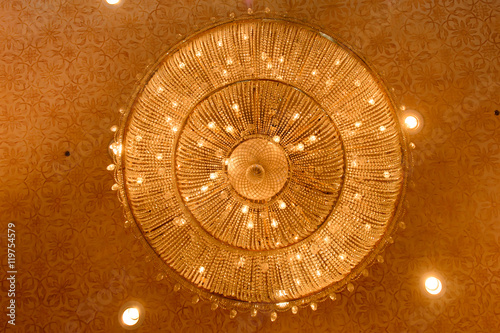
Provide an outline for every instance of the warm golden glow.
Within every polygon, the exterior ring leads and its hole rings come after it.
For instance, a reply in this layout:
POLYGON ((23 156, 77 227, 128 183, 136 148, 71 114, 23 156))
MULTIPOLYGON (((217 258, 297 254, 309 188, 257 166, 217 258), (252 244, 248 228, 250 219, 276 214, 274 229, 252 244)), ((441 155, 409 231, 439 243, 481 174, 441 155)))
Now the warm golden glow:
POLYGON ((425 281, 425 288, 427 292, 433 295, 435 295, 439 294, 442 290, 442 282, 436 277, 430 276, 432 277, 428 277, 425 281))
POLYGON ((406 126, 410 129, 416 129, 419 124, 418 120, 415 116, 411 115, 405 118, 405 122, 406 126))
POLYGON ((122 320, 124 324, 128 326, 132 326, 136 324, 139 320, 140 314, 139 310, 135 307, 131 307, 124 310, 122 316, 122 320))
POLYGON ((113 5, 117 4, 122 0, 106 0, 107 3, 113 5))
POLYGON ((291 308, 305 297, 313 310, 317 308, 316 301, 342 289, 373 260, 386 243, 386 237, 398 215, 405 180, 406 146, 390 100, 369 68, 347 49, 303 25, 287 21, 254 19, 234 21, 211 28, 187 40, 160 62, 144 85, 117 133, 125 133, 116 142, 124 147, 117 159, 117 178, 129 220, 134 220, 141 228, 136 230, 174 274, 180 275, 187 287, 198 293, 208 295, 226 308, 251 309, 255 302, 264 310, 291 308), (269 48, 265 38, 273 38, 273 46, 269 48))

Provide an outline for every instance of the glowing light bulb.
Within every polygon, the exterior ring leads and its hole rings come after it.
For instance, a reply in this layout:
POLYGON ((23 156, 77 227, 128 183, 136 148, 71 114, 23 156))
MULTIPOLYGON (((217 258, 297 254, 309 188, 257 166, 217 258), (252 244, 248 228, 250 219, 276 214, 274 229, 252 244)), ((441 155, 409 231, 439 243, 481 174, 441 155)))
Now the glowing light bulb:
POLYGON ((116 132, 118 128, 116 125, 112 125, 114 126, 111 126, 110 131, 112 132, 116 132))
POLYGON ((232 105, 232 109, 237 112, 239 111, 239 105, 235 103, 235 104, 232 105))
POLYGON ((277 228, 278 227, 278 223, 276 219, 272 219, 272 221, 271 225, 273 228, 277 228))
POLYGON ((359 127, 363 124, 360 122, 356 122, 355 125, 355 127, 359 127))
POLYGON ((379 130, 382 132, 386 130, 386 127, 384 126, 380 126, 379 130))
POLYGON ((253 229, 254 225, 253 222, 249 222, 247 225, 248 230, 249 229, 253 229))
POLYGON ((390 172, 386 171, 383 173, 384 178, 389 178, 390 176, 390 172))
POLYGON ((209 122, 207 126, 208 128, 213 129, 214 129, 216 125, 215 122, 209 122))
POLYGON ((442 290, 442 284, 440 280, 438 278, 431 276, 432 277, 428 277, 425 281, 425 288, 427 292, 433 295, 435 295, 439 294, 442 290))
POLYGON ((223 43, 222 41, 218 41, 217 45, 220 47, 222 47, 223 43))
POLYGON ((311 74, 314 75, 318 74, 317 73, 317 70, 313 70, 311 74))
POLYGON ((115 168, 115 164, 111 164, 107 166, 107 170, 109 171, 113 171, 115 168))
POLYGON ((304 144, 303 143, 299 143, 297 146, 297 150, 299 151, 303 151, 304 149, 304 144))
POLYGON ((280 210, 281 209, 285 209, 287 206, 285 202, 281 200, 278 201, 279 205, 280 210))
POLYGON ((173 126, 175 127, 172 127, 172 130, 174 133, 178 131, 178 127, 177 126, 173 126))
POLYGON ((143 178, 139 177, 137 179, 137 183, 140 184, 144 183, 143 182, 143 178))
POLYGON ((176 102, 172 102, 172 106, 175 107, 179 106, 178 105, 178 103, 176 102))
POLYGON ((212 179, 212 180, 217 178, 217 173, 210 173, 210 179, 212 179))
POLYGON ((201 191, 204 192, 206 192, 208 190, 208 186, 205 185, 201 187, 201 191))
POLYGON ((181 62, 180 64, 179 62, 179 68, 181 69, 185 68, 185 63, 181 62))
POLYGON ((310 304, 311 309, 314 311, 318 310, 317 309, 317 304, 314 302, 310 304))
POLYGON ((245 214, 248 213, 249 209, 250 208, 246 205, 245 205, 241 208, 241 212, 245 214))
POLYGON ((201 51, 197 50, 195 54, 197 57, 201 57, 202 55, 201 51))
POLYGON ((314 135, 312 135, 309 137, 309 141, 311 142, 315 142, 317 139, 318 138, 314 135))
POLYGON ((280 137, 278 136, 274 136, 273 139, 274 142, 278 143, 280 141, 280 137))
POLYGON ((130 307, 130 308, 125 309, 122 315, 122 320, 124 324, 128 326, 132 326, 136 324, 139 320, 140 314, 139 309, 138 309, 134 307, 130 307))
POLYGON ((198 271, 199 271, 200 274, 204 273, 205 269, 203 266, 201 266, 198 271))
POLYGON ((294 117, 293 115, 293 120, 296 120, 300 118, 300 114, 299 113, 295 113, 294 117))
POLYGON ((284 62, 284 58, 282 55, 279 59, 279 62, 283 63, 284 62))
POLYGON ((159 160, 160 160, 164 157, 163 156, 161 153, 157 153, 159 154, 156 154, 156 158, 159 160))
POLYGON ((226 130, 228 133, 232 133, 234 131, 234 127, 230 125, 228 125, 227 127, 226 125, 226 130))
POLYGON ((404 122, 405 122, 406 127, 410 129, 414 129, 418 127, 419 123, 417 118, 414 116, 410 115, 406 117, 404 122))
POLYGON ((248 40, 248 35, 247 34, 243 34, 242 38, 243 36, 243 40, 248 40))
POLYGON ((340 256, 339 254, 339 258, 342 262, 343 261, 345 260, 345 256, 341 254, 340 256))
POLYGON ((373 98, 368 101, 368 102, 370 105, 374 105, 375 104, 375 100, 373 98))

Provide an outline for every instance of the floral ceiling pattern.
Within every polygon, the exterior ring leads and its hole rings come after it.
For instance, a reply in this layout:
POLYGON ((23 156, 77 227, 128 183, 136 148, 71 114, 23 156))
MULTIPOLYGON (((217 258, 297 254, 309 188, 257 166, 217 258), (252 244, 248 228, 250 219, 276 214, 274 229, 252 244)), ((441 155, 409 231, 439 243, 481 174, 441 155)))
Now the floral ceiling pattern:
MULTIPOLYGON (((500 332, 500 117, 494 114, 500 107, 500 3, 495 0, 444 0, 288 1, 124 0, 117 8, 98 0, 0 0, 0 207, 1 258, 7 258, 6 236, 8 222, 15 222, 17 237, 17 313, 15 330, 7 324, 4 314, 0 320, 2 330, 24 332, 121 332, 117 312, 124 302, 137 299, 145 305, 147 315, 140 332, 500 332), (411 139, 415 143, 413 177, 407 198, 406 230, 399 232, 395 243, 384 252, 385 262, 371 267, 369 276, 356 281, 355 293, 343 292, 337 300, 320 303, 317 310, 300 309, 298 314, 281 313, 273 324, 265 313, 253 318, 244 313, 231 320, 226 310, 211 311, 208 303, 193 304, 187 291, 174 292, 172 283, 153 265, 141 245, 124 226, 123 213, 112 187, 113 177, 105 168, 110 162, 107 148, 113 136, 109 128, 119 120, 119 111, 146 70, 164 50, 193 29, 217 19, 246 14, 248 6, 256 12, 269 8, 271 13, 304 19, 337 34, 368 60, 389 86, 398 104, 421 111, 426 127, 411 139), (439 272, 447 289, 442 298, 430 299, 419 288, 421 276, 428 272, 439 272)), ((7 305, 6 261, 2 259, 2 309, 7 305)))

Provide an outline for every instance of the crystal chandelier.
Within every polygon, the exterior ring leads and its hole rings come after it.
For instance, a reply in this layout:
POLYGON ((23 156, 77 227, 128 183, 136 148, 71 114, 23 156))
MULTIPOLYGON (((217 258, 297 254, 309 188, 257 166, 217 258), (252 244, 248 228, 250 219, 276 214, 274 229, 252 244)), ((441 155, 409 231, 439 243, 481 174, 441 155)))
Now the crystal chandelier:
POLYGON ((345 45, 314 28, 289 19, 265 18, 242 18, 212 25, 183 40, 164 54, 141 83, 126 109, 112 146, 115 156, 116 189, 125 208, 127 222, 147 245, 161 270, 166 272, 182 286, 193 292, 194 303, 201 298, 228 309, 233 317, 238 311, 271 312, 271 319, 276 319, 276 312, 291 309, 295 314, 302 305, 316 309, 316 304, 347 287, 352 292, 353 282, 375 260, 382 261, 381 252, 392 240, 391 236, 401 215, 408 163, 407 143, 389 96, 377 75, 345 45))

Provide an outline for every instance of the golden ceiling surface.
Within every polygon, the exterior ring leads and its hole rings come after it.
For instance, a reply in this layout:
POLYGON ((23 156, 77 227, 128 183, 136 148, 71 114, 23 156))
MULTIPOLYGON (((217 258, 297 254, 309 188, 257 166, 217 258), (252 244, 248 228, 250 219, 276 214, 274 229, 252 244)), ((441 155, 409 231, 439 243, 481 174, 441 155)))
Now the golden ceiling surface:
MULTIPOLYGON (((131 300, 141 301, 147 313, 139 332, 500 332, 500 174, 500 117, 493 112, 499 109, 500 45, 498 1, 485 0, 469 1, 323 1, 206 1, 122 0, 121 6, 106 6, 102 0, 0 0, 0 193, 0 250, 4 274, 7 251, 4 243, 8 222, 15 222, 17 237, 16 329, 7 326, 6 320, 0 320, 0 331, 15 332, 123 332, 116 317, 122 305, 131 300), (244 312, 231 319, 223 308, 212 311, 210 302, 192 303, 193 293, 185 287, 174 293, 175 281, 164 276, 163 266, 154 264, 154 253, 145 249, 124 224, 123 212, 112 188, 115 180, 106 167, 111 163, 107 150, 113 135, 108 129, 119 124, 121 112, 140 80, 167 48, 181 41, 183 36, 210 22, 247 15, 249 5, 255 13, 264 13, 304 19, 339 37, 368 61, 392 94, 396 105, 419 111, 426 122, 421 132, 409 137, 416 147, 412 152, 415 163, 406 198, 406 229, 393 235, 395 242, 381 253, 385 262, 368 267, 368 274, 354 281, 355 292, 340 291, 335 300, 319 303, 316 310, 301 307, 295 316, 291 311, 281 312, 273 323, 265 312, 254 317, 244 312), (420 288, 421 277, 430 272, 440 273, 446 290, 441 298, 429 298, 420 288)), ((254 184, 267 175, 259 167, 232 174, 235 191, 230 194, 247 198, 272 197, 289 186, 278 182, 256 193, 254 184)), ((240 166, 275 157, 280 162, 281 140, 264 154, 249 158, 236 152, 240 166)), ((8 287, 2 273, 1 306, 6 307, 8 287)), ((219 235, 215 225, 197 231, 219 235)), ((289 91, 306 102, 302 93, 293 89, 289 91)), ((208 109, 197 109, 198 115, 210 114, 208 109)), ((154 163, 166 163, 153 156, 154 163)), ((343 164, 344 178, 349 167, 343 164)))
POLYGON ((348 49, 324 34, 300 24, 278 19, 246 19, 216 25, 188 38, 169 51, 146 77, 117 133, 117 178, 128 217, 136 222, 144 238, 169 268, 186 281, 206 292, 206 298, 224 306, 248 309, 254 302, 262 310, 277 308, 283 310, 297 304, 304 305, 339 291, 365 268, 386 245, 397 218, 405 183, 406 149, 400 126, 390 99, 378 79, 363 62, 348 49))

